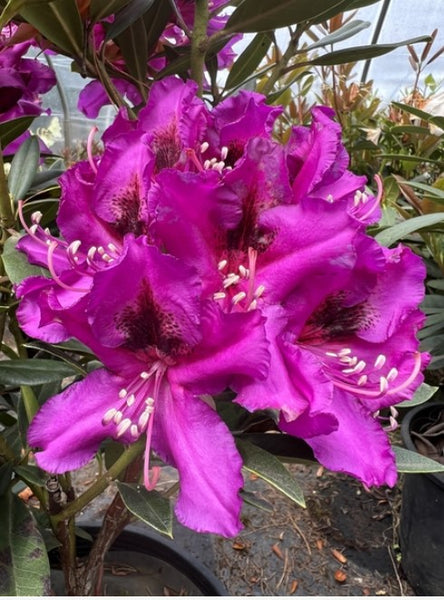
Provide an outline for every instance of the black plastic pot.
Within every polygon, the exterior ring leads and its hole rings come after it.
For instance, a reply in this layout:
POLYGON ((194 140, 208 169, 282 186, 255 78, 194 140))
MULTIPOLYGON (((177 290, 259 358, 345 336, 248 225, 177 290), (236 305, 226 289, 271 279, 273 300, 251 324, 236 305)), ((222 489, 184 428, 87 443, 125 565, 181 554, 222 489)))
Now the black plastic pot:
MULTIPOLYGON (((444 595, 444 474, 406 474, 402 490, 402 504, 400 522, 401 565, 405 575, 417 595, 428 595, 437 596, 444 595)), ((417 451, 411 435, 411 431, 417 431, 426 420, 433 419, 444 407, 444 403, 430 403, 413 408, 404 418, 401 427, 401 435, 406 448, 413 451, 417 451)))
MULTIPOLYGON (((104 579, 104 596, 153 596, 176 595, 209 596, 225 596, 228 592, 214 574, 191 555, 169 540, 155 533, 128 526, 115 541, 105 560, 104 579)), ((52 573, 52 584, 55 595, 64 595, 63 573, 54 567, 52 573)), ((79 556, 86 555, 92 545, 88 540, 78 539, 77 550, 79 556)), ((82 529, 88 532, 93 538, 99 530, 98 525, 81 525, 82 529)))

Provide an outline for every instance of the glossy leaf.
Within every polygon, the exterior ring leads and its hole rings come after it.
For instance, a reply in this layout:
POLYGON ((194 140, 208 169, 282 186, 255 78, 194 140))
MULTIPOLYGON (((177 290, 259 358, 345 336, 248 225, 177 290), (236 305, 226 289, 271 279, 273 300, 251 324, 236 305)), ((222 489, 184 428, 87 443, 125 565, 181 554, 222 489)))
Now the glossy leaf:
POLYGON ((370 45, 341 49, 313 59, 307 63, 311 65, 321 66, 336 65, 359 61, 361 60, 374 58, 388 53, 404 45, 427 41, 430 36, 424 36, 389 44, 370 45))
POLYGON ((435 225, 439 223, 444 223, 444 212, 440 212, 411 218, 386 229, 378 233, 375 237, 378 242, 382 245, 388 247, 401 239, 407 235, 417 231, 421 229, 435 225))
POLYGON ((368 21, 356 20, 347 23, 330 34, 324 37, 318 41, 303 49, 307 52, 316 48, 332 44, 348 39, 363 30, 369 27, 372 24, 368 21))
POLYGON ((30 386, 38 385, 60 380, 69 376, 77 374, 71 367, 60 361, 56 361, 48 359, 34 359, 26 359, 6 360, 0 361, 0 384, 8 386, 19 386, 23 385, 30 386))
POLYGON ((396 458, 396 464, 398 472, 403 473, 429 473, 444 472, 444 465, 443 465, 436 461, 426 457, 416 452, 408 450, 404 448, 393 446, 396 458))
POLYGON ((272 42, 272 34, 269 32, 264 32, 256 35, 252 41, 237 59, 231 69, 226 82, 226 89, 230 89, 239 85, 253 73, 260 63, 266 54, 272 42))
POLYGON ((9 192, 14 200, 18 200, 23 199, 33 180, 39 165, 40 151, 38 140, 36 136, 31 136, 24 141, 15 155, 12 161, 8 179, 9 192))
POLYGON ((125 61, 129 73, 138 81, 143 82, 146 77, 148 54, 147 36, 143 19, 139 18, 127 28, 121 35, 117 36, 116 41, 119 46, 125 61))
POLYGON ((415 392, 413 396, 410 400, 406 400, 396 405, 398 409, 399 408, 409 408, 423 403, 430 399, 438 390, 440 388, 436 386, 431 386, 425 383, 423 383, 415 392))
POLYGON ((107 31, 105 40, 114 39, 126 30, 151 8, 155 0, 130 0, 115 16, 114 20, 107 31))
POLYGON ((27 277, 32 276, 46 276, 50 273, 43 268, 29 263, 25 254, 18 251, 15 247, 19 238, 15 237, 11 237, 6 240, 2 256, 2 260, 7 274, 12 283, 17 284, 27 277))
POLYGON ((0 498, 0 594, 7 596, 38 596, 51 595, 49 562, 44 542, 34 519, 24 503, 16 495, 8 494, 0 498))
POLYGON ((157 0, 144 15, 143 18, 145 25, 147 39, 147 43, 149 52, 153 50, 157 44, 160 36, 164 30, 166 25, 171 17, 171 7, 169 1, 161 0, 157 0))
POLYGON ((305 507, 305 503, 302 490, 296 480, 281 462, 281 461, 270 453, 246 441, 237 439, 236 442, 238 450, 242 457, 243 461, 243 465, 246 470, 258 476, 283 493, 300 506, 305 507))
POLYGON ((14 467, 14 471, 27 483, 31 483, 40 486, 44 486, 46 482, 47 478, 47 474, 36 466, 30 465, 22 465, 14 467))
POLYGON ((408 154, 388 153, 377 154, 378 158, 385 159, 403 161, 410 162, 429 163, 438 165, 440 168, 444 167, 444 162, 441 160, 437 160, 433 159, 423 156, 412 155, 408 154))
POLYGON ((79 57, 83 56, 84 40, 84 30, 80 15, 77 6, 76 0, 54 0, 43 5, 35 5, 26 3, 19 13, 45 37, 63 51, 71 55, 79 57))
POLYGON ((16 15, 17 15, 25 4, 41 5, 49 2, 52 0, 9 0, 7 3, 0 16, 0 28, 2 28, 16 15))
POLYGON ((14 140, 24 133, 28 129, 32 123, 35 117, 22 117, 1 123, 0 124, 0 143, 2 148, 4 148, 14 140))
POLYGON ((306 21, 319 22, 329 17, 331 13, 337 14, 347 9, 352 0, 312 0, 308 2, 301 2, 301 0, 266 0, 243 0, 230 17, 225 28, 226 33, 239 32, 246 33, 266 31, 306 21))
POLYGON ((92 21, 96 22, 102 19, 118 12, 125 6, 129 4, 131 0, 91 0, 89 8, 89 15, 92 21))
POLYGON ((121 482, 117 482, 119 492, 127 508, 139 519, 153 528, 157 531, 172 538, 172 525, 173 521, 172 514, 172 508, 170 502, 154 490, 149 492, 143 485, 135 484, 129 484, 121 482))
POLYGON ((245 503, 250 505, 257 509, 272 513, 274 510, 273 506, 268 502, 264 500, 255 494, 251 492, 245 490, 241 490, 240 495, 242 499, 245 503))
MULTIPOLYGON (((6 462, 0 466, 0 497, 4 495, 7 491, 12 479, 13 470, 12 463, 6 462)), ((0 580, 1 582, 1 577, 0 580)), ((0 589, 1 591, 1 586, 0 589)))

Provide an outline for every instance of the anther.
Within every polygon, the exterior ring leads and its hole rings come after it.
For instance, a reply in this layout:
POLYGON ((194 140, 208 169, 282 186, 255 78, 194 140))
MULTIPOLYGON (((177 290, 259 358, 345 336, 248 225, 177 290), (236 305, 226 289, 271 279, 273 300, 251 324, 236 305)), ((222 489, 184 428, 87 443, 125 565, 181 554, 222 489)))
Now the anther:
POLYGON ((334 201, 334 199, 332 195, 330 194, 328 194, 326 198, 326 201, 329 203, 333 203, 334 201))
POLYGON ((207 151, 209 147, 209 143, 205 141, 205 142, 202 143, 200 147, 200 151, 201 153, 205 153, 207 151))
POLYGON ((261 285, 260 284, 254 293, 254 297, 256 298, 260 298, 260 296, 264 293, 265 289, 265 286, 261 285))
POLYGON ((134 404, 135 400, 136 399, 134 394, 130 394, 126 400, 127 406, 130 407, 134 404))
POLYGON ((132 436, 132 437, 137 438, 139 435, 139 431, 137 425, 133 424, 132 424, 130 428, 130 432, 132 436))
POLYGON ((69 253, 74 254, 78 251, 81 245, 81 241, 80 240, 76 240, 69 244, 68 249, 67 249, 69 253))
POLYGON ((389 387, 387 379, 384 377, 380 377, 380 393, 385 393, 389 387))
POLYGON ((213 165, 213 169, 219 172, 219 173, 223 173, 222 172, 225 167, 225 162, 223 161, 219 161, 221 162, 218 162, 213 165))
POLYGON ((122 399, 126 397, 128 393, 126 389, 122 388, 119 392, 119 394, 118 394, 120 399, 122 399))
POLYGON ((226 160, 228 153, 228 147, 224 146, 221 149, 221 158, 224 162, 226 160))
POLYGON ((363 371, 364 370, 366 366, 366 362, 362 360, 358 362, 358 363, 354 368, 355 373, 359 373, 363 371))
POLYGON ((87 256, 90 261, 93 260, 94 257, 97 251, 97 249, 95 246, 91 246, 88 251, 87 254, 87 256))
POLYGON ((386 379, 390 382, 394 381, 398 375, 399 373, 398 368, 397 370, 394 366, 389 372, 386 377, 386 379))
POLYGON ((113 418, 117 412, 118 411, 114 408, 111 408, 105 413, 102 419, 102 424, 104 425, 108 425, 113 419, 113 418))
POLYGON ((35 224, 39 224, 43 215, 40 211, 36 211, 32 213, 31 217, 31 221, 35 224))
POLYGON ((213 294, 213 299, 217 301, 217 300, 221 300, 225 299, 226 295, 226 293, 222 292, 218 292, 213 294))
POLYGON ((249 270, 245 267, 242 265, 240 265, 238 269, 241 276, 241 277, 248 278, 249 274, 249 270))
POLYGON ((255 310, 257 307, 257 301, 255 298, 250 304, 248 308, 248 310, 255 310))
POLYGON ((140 378, 145 380, 149 378, 150 374, 145 371, 144 371, 140 373, 140 378))
POLYGON ((205 160, 203 165, 205 170, 207 170, 211 167, 211 163, 209 159, 205 160))
POLYGON ((141 414, 141 415, 138 420, 137 426, 138 426, 139 431, 143 431, 146 427, 148 423, 151 413, 146 410, 141 414))
POLYGON ((220 271, 224 269, 227 266, 228 262, 225 258, 224 260, 221 260, 218 264, 218 270, 220 271))
POLYGON ((40 226, 36 223, 29 227, 29 231, 33 234, 31 235, 35 235, 39 227, 40 226))
POLYGON ((378 355, 375 361, 374 365, 376 369, 379 369, 383 367, 386 361, 386 356, 382 354, 378 355))
POLYGON ((132 424, 132 421, 128 418, 127 418, 120 422, 120 423, 117 428, 116 437, 120 437, 129 429, 132 424))
POLYGON ((114 253, 117 253, 118 251, 117 247, 112 243, 108 243, 108 245, 107 246, 110 251, 114 253))
POLYGON ((245 299, 247 294, 245 292, 241 291, 232 297, 232 303, 235 305, 242 301, 244 299, 245 299))
POLYGON ((155 406, 154 405, 155 401, 154 398, 150 397, 149 397, 145 399, 145 404, 149 407, 155 406))
POLYGON ((233 274, 229 274, 229 275, 223 282, 223 287, 226 288, 234 284, 237 284, 240 278, 238 275, 233 274))
POLYGON ((326 356, 327 356, 335 358, 338 357, 338 354, 334 352, 328 351, 325 352, 326 356))
POLYGON ((351 354, 352 350, 349 348, 343 348, 338 352, 338 356, 342 357, 343 356, 347 356, 345 355, 351 354))
POLYGON ((357 384, 358 386, 362 386, 366 385, 368 378, 368 376, 364 374, 358 380, 357 384))
POLYGON ((119 425, 119 424, 121 421, 123 416, 121 411, 116 411, 114 416, 113 421, 115 425, 119 425))

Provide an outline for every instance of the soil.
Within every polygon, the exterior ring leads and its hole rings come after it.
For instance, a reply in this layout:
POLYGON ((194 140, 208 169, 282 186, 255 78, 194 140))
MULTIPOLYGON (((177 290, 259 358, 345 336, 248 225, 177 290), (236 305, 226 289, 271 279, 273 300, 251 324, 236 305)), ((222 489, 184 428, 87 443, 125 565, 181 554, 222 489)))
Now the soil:
MULTIPOLYGON (((175 523, 174 536, 177 543, 211 569, 226 587, 228 595, 315 596, 398 596, 414 594, 399 568, 399 551, 397 533, 402 481, 392 490, 386 488, 367 490, 358 482, 344 474, 327 472, 317 465, 289 465, 291 470, 304 490, 307 508, 303 509, 261 480, 247 475, 245 489, 253 493, 267 504, 271 512, 244 503, 242 518, 244 529, 236 539, 224 539, 217 536, 193 532, 175 523)), ((107 495, 85 513, 84 518, 96 518, 102 515, 111 495, 111 490, 107 490, 107 495)), ((171 483, 175 476, 174 470, 166 467, 163 477, 171 483)), ((143 530, 143 524, 137 524, 143 530)))

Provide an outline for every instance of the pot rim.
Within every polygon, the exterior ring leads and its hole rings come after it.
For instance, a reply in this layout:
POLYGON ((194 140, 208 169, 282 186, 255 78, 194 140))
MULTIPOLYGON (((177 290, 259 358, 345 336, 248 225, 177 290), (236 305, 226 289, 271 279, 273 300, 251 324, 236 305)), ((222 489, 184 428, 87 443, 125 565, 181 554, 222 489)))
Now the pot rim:
MULTIPOLYGON (((181 547, 174 540, 170 540, 154 531, 143 529, 136 525, 132 524, 126 526, 113 543, 118 544, 127 538, 131 538, 131 551, 142 553, 163 560, 181 572, 207 596, 227 596, 228 592, 225 587, 212 571, 193 555, 181 547)), ((100 520, 79 520, 76 525, 94 535, 98 532, 102 524, 100 520)))
MULTIPOLYGON (((444 402, 438 401, 428 402, 417 406, 408 411, 408 412, 403 418, 400 431, 402 440, 406 448, 414 452, 418 453, 410 433, 415 418, 422 413, 426 413, 435 408, 440 407, 444 408, 444 402)), ((408 475, 416 476, 421 475, 426 477, 433 481, 435 484, 444 489, 444 473, 411 473, 408 475)))

